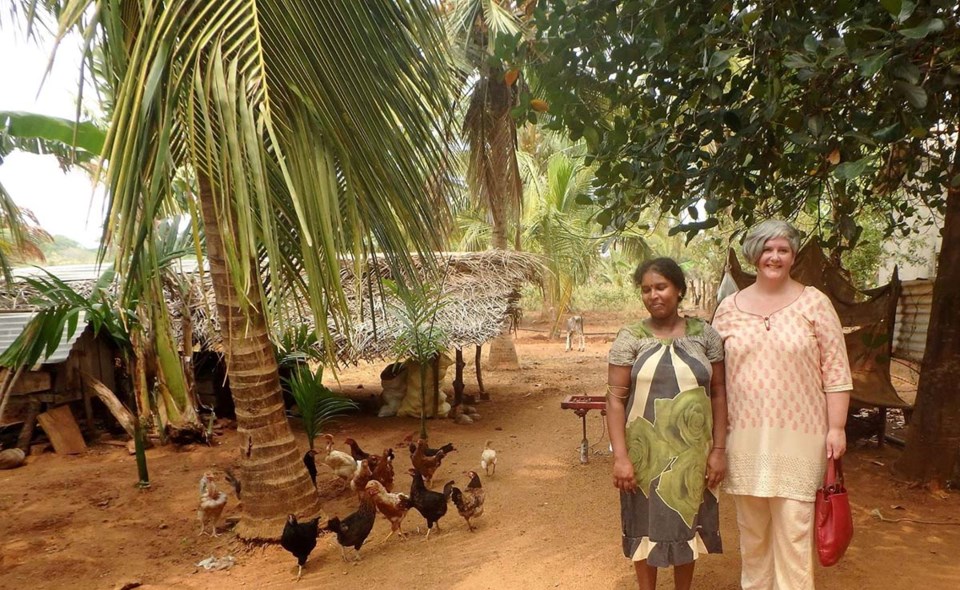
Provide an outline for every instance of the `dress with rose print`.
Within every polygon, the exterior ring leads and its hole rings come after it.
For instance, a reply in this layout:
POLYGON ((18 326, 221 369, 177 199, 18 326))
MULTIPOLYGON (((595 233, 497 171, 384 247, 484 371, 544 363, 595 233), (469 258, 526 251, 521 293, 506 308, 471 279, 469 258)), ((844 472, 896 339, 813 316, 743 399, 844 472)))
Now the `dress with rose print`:
POLYGON ((712 444, 712 415, 709 390, 713 363, 723 361, 724 350, 720 335, 703 320, 687 317, 685 335, 675 339, 658 339, 642 322, 621 329, 609 353, 609 364, 632 367, 631 388, 625 404, 627 449, 635 470, 638 493, 620 492, 624 555, 635 561, 646 560, 649 566, 666 567, 690 563, 703 553, 721 553, 722 545, 719 530, 719 507, 716 492, 706 488, 706 463, 712 444))

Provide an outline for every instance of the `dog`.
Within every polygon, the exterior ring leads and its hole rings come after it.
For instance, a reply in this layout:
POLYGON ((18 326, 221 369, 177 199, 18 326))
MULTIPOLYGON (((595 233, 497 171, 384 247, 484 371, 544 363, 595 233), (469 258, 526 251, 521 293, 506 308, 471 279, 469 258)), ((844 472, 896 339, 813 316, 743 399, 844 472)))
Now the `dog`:
POLYGON ((571 351, 572 337, 576 334, 579 338, 579 342, 578 351, 582 353, 585 349, 585 340, 583 328, 583 318, 579 315, 569 316, 566 323, 566 345, 565 352, 571 351))

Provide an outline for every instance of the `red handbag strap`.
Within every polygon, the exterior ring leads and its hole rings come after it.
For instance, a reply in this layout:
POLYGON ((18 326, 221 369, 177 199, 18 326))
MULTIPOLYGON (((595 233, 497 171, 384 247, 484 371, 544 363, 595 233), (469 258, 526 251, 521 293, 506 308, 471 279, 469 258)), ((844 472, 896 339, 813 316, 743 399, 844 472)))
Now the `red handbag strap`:
POLYGON ((838 458, 828 459, 827 468, 824 481, 824 486, 831 486, 839 482, 842 487, 844 484, 844 479, 841 460, 838 458))

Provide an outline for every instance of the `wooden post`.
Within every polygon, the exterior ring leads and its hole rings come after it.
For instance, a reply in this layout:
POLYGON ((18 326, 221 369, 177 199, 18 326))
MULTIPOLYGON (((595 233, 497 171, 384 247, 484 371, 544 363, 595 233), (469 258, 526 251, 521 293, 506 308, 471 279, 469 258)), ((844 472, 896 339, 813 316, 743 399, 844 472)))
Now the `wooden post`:
POLYGON ((91 437, 95 437, 97 433, 95 425, 90 392, 88 389, 81 386, 80 388, 82 392, 84 408, 85 423, 88 433, 91 437))
POLYGON ((30 443, 33 437, 38 414, 40 413, 41 403, 35 399, 28 402, 28 408, 21 432, 18 438, 17 447, 22 450, 27 454, 29 454, 30 443))
POLYGON ((462 348, 457 347, 456 350, 455 373, 455 378, 453 382, 454 392, 454 406, 460 406, 463 402, 464 385, 463 376, 463 371, 465 364, 462 348))
POLYGON ((440 384, 440 354, 435 354, 432 360, 433 384, 433 411, 432 415, 434 419, 439 418, 439 406, 440 384))
POLYGON ((480 399, 488 402, 490 398, 486 392, 482 381, 481 362, 481 357, 482 345, 477 345, 475 358, 476 374, 479 389, 480 399))
POLYGON ((878 415, 879 421, 877 433, 877 443, 878 448, 883 448, 885 444, 887 417, 887 408, 882 406, 878 408, 878 415))

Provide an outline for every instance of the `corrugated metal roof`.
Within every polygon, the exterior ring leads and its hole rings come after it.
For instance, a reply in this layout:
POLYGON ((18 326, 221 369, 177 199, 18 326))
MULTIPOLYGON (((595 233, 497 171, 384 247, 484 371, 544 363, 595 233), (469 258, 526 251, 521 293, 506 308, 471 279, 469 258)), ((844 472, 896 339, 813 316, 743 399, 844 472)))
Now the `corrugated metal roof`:
MULTIPOLYGON (((5 352, 14 341, 22 332, 35 313, 31 312, 0 312, 0 353, 5 352)), ((49 357, 42 361, 42 364, 54 364, 66 361, 74 345, 84 331, 84 324, 81 317, 81 321, 72 337, 66 339, 66 333, 57 348, 49 357)))
POLYGON ((40 268, 36 267, 26 267, 13 269, 13 275, 15 279, 20 278, 27 278, 46 277, 44 270, 52 274, 64 282, 89 281, 95 281, 110 265, 83 264, 85 265, 78 265, 50 266, 40 268))
POLYGON ((893 356, 921 363, 924 354, 932 307, 933 293, 933 281, 927 280, 904 281, 901 297, 898 304, 894 335, 893 356))
MULTIPOLYGON (((13 269, 14 278, 25 278, 46 277, 46 271, 65 282, 94 281, 99 278, 104 271, 112 265, 106 262, 104 265, 88 264, 36 267, 25 267, 13 269)), ((196 272, 198 265, 195 258, 186 257, 173 263, 179 265, 180 272, 192 273, 196 272)))

